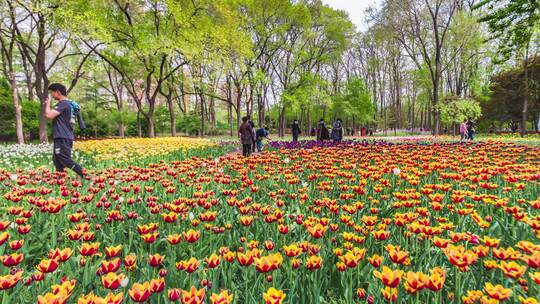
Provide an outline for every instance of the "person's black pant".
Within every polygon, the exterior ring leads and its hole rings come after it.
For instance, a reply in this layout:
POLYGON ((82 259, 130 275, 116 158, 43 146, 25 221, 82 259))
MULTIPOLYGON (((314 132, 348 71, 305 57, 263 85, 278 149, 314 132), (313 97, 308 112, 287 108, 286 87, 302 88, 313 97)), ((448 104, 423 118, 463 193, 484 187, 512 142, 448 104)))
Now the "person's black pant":
POLYGON ((293 133, 293 141, 296 142, 298 141, 299 134, 297 134, 293 133))
POLYGON ((249 156, 251 153, 251 148, 252 150, 251 146, 253 145, 249 144, 244 144, 242 145, 243 149, 243 156, 249 156))
POLYGON ((54 139, 53 152, 53 163, 55 167, 57 172, 63 172, 66 167, 76 172, 79 176, 83 177, 83 174, 81 166, 73 161, 71 157, 71 152, 73 144, 73 140, 60 138, 58 139, 54 139))

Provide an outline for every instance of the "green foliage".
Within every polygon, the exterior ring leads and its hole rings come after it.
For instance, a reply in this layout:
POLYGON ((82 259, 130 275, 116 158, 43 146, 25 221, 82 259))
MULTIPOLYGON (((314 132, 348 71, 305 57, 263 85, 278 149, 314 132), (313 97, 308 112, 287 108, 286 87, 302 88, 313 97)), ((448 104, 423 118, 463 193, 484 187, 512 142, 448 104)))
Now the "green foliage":
MULTIPOLYGON (((39 102, 31 101, 27 100, 23 100, 21 104, 22 108, 21 112, 22 116, 23 124, 23 132, 26 138, 31 140, 39 138, 39 119, 41 107, 39 102)), ((14 117, 14 111, 12 106, 12 117, 14 117)))
POLYGON ((177 130, 184 133, 188 135, 196 135, 199 133, 200 129, 200 115, 194 111, 191 112, 185 115, 178 117, 177 122, 177 130))
MULTIPOLYGON (((15 140, 16 136, 15 121, 15 114, 11 90, 6 80, 0 77, 0 140, 8 141, 15 140)), ((36 102, 24 100, 21 104, 21 112, 23 120, 23 132, 27 139, 33 139, 38 137, 39 124, 40 104, 36 102)))
POLYGON ((14 138, 15 134, 15 122, 13 106, 12 95, 8 84, 6 80, 0 77, 0 140, 10 140, 14 138))
POLYGON ((500 41, 499 48, 500 61, 505 61, 509 59, 511 55, 519 52, 528 46, 535 32, 538 31, 540 19, 540 6, 537 0, 484 0, 475 6, 482 9, 486 12, 480 21, 487 23, 489 28, 493 35, 492 38, 500 41))
POLYGON ((96 108, 85 107, 81 112, 86 125, 86 130, 80 130, 76 129, 75 133, 82 136, 99 137, 106 137, 113 133, 113 130, 111 124, 112 119, 110 113, 106 111, 100 110, 96 108))
POLYGON ((327 102, 325 96, 328 83, 323 79, 317 75, 310 73, 303 73, 297 83, 290 87, 282 96, 282 102, 293 107, 293 111, 297 111, 301 109, 306 109, 313 101, 318 99, 327 102))
POLYGON ((136 113, 133 112, 125 109, 121 111, 119 111, 115 109, 113 109, 110 116, 113 122, 117 124, 122 123, 122 124, 127 125, 136 124, 136 113))
POLYGON ((333 97, 332 112, 334 117, 349 117, 357 123, 364 124, 371 122, 373 120, 374 108, 370 93, 366 87, 364 81, 359 78, 350 78, 343 92, 333 97))
MULTIPOLYGON (((483 110, 484 118, 490 121, 496 121, 505 122, 520 121, 522 113, 524 88, 524 72, 523 65, 519 64, 516 68, 500 72, 492 77, 490 86, 485 93, 481 103, 483 110)), ((531 99, 529 104, 528 119, 535 120, 540 114, 540 55, 530 60, 528 66, 529 74, 533 76, 529 80, 529 84, 531 95, 537 97, 531 99)))
POLYGON ((481 116, 481 108, 479 102, 471 99, 462 99, 454 97, 448 97, 449 101, 444 103, 438 104, 441 116, 441 122, 445 125, 459 124, 460 123, 467 119, 471 119, 476 120, 481 116))
POLYGON ((165 133, 170 133, 170 117, 168 109, 166 106, 157 106, 154 115, 154 121, 156 133, 160 134, 165 133))

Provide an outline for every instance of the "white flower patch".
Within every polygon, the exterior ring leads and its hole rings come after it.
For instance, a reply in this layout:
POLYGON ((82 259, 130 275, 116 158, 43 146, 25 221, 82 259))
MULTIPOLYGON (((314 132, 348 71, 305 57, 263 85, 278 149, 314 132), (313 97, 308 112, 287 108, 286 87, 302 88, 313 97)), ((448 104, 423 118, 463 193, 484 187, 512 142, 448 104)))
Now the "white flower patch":
POLYGON ((3 156, 0 160, 0 168, 30 168, 39 166, 49 162, 52 149, 52 144, 15 144, 13 145, 0 145, 0 154, 3 156))

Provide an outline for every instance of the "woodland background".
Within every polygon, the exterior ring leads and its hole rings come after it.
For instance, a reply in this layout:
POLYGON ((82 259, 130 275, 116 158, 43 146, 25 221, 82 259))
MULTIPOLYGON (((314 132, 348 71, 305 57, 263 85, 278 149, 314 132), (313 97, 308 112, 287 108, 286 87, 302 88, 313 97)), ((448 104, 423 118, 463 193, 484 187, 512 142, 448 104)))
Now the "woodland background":
POLYGON ((235 135, 241 117, 249 114, 258 126, 266 126, 283 137, 293 119, 298 119, 306 133, 322 118, 328 123, 340 117, 347 128, 358 129, 363 126, 381 130, 414 134, 422 130, 437 134, 455 132, 457 125, 466 118, 476 119, 478 131, 538 131, 540 108, 539 3, 535 0, 495 1, 455 0, 384 0, 381 7, 366 10, 367 30, 361 31, 355 28, 344 11, 336 10, 317 0, 52 0, 1 0, 0 5, 0 139, 4 141, 48 141, 49 129, 41 107, 50 83, 61 82, 69 86, 69 97, 81 104, 88 128, 78 134, 91 137, 181 135, 235 135))

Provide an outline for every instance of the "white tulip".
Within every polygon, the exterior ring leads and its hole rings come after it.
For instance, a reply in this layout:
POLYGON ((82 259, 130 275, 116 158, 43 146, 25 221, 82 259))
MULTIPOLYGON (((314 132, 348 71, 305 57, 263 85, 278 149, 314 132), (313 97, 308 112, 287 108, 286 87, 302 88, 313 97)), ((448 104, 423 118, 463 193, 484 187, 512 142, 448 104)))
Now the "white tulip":
POLYGON ((129 281, 129 277, 128 276, 124 276, 126 277, 120 282, 122 283, 120 283, 122 287, 126 287, 128 285, 129 281))

